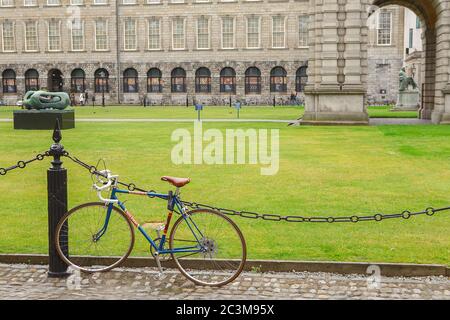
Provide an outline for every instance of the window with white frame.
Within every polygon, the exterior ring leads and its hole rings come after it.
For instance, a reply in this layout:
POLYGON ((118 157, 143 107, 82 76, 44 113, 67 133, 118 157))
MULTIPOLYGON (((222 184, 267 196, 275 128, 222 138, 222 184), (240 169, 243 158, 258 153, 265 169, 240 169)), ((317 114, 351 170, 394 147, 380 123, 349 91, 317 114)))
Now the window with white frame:
POLYGON ((208 49, 210 48, 209 41, 210 38, 209 33, 209 19, 206 17, 199 17, 197 20, 197 49, 208 49))
POLYGON ((136 0, 123 0, 123 5, 132 5, 136 4, 136 0))
POLYGON ((93 3, 95 5, 104 5, 108 4, 108 0, 94 0, 93 3))
POLYGON ((223 17, 222 20, 222 48, 225 49, 231 49, 235 47, 235 37, 234 33, 235 29, 234 22, 235 21, 233 17, 223 17))
POLYGON ((160 27, 161 27, 159 18, 151 18, 148 22, 148 49, 151 50, 157 50, 161 49, 161 31, 160 27))
POLYGON ((76 19, 72 21, 71 27, 72 47, 72 51, 80 51, 84 50, 84 24, 81 20, 77 19, 76 19))
POLYGON ((47 0, 47 5, 50 6, 55 6, 60 5, 60 0, 47 0))
POLYGON ((70 4, 73 5, 82 5, 84 4, 84 0, 70 0, 70 4))
POLYGON ((15 38, 14 23, 8 21, 3 23, 2 30, 2 35, 3 51, 7 52, 11 52, 15 51, 15 38))
POLYGON ((285 17, 279 16, 276 16, 272 17, 272 48, 285 48, 285 17))
POLYGON ((37 22, 32 21, 34 22, 26 22, 25 25, 25 51, 37 51, 38 49, 38 39, 37 26, 37 22))
POLYGON ((298 26, 298 46, 301 47, 308 47, 309 43, 308 34, 309 16, 305 15, 303 15, 299 17, 298 26))
POLYGON ((179 18, 174 18, 172 21, 172 48, 176 50, 181 50, 185 48, 185 22, 184 18, 178 17, 179 18))
POLYGON ((247 48, 259 48, 260 46, 260 18, 258 17, 252 16, 247 18, 247 48))
POLYGON ((61 50, 61 44, 60 25, 60 21, 49 21, 48 26, 48 50, 51 51, 57 51, 61 50))
POLYGON ((108 50, 108 28, 107 21, 105 20, 97 20, 95 23, 95 48, 97 51, 101 51, 108 50))
POLYGON ((14 5, 14 1, 16 0, 0 0, 0 3, 2 7, 13 7, 14 5))
POLYGON ((377 41, 378 45, 391 45, 392 31, 392 12, 388 11, 380 11, 378 16, 377 33, 377 41))
POLYGON ((127 20, 125 20, 124 25, 124 49, 127 50, 136 50, 137 48, 137 38, 136 21, 131 19, 127 20))
POLYGON ((37 6, 37 0, 24 0, 24 6, 28 7, 31 6, 37 6))

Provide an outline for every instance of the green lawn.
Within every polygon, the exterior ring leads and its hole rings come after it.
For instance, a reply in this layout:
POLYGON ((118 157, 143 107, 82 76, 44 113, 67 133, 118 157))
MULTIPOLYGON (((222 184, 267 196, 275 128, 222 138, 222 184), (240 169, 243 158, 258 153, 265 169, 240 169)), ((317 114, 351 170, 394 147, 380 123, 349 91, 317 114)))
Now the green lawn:
MULTIPOLYGON (((205 123, 204 128, 216 128, 222 130, 229 128, 280 128, 280 171, 275 176, 261 176, 259 165, 173 165, 170 160, 170 151, 174 144, 170 139, 172 131, 180 126, 192 130, 192 123, 119 123, 78 123, 76 129, 63 132, 63 143, 68 151, 86 161, 94 163, 101 157, 105 158, 109 168, 120 175, 123 181, 133 181, 139 186, 166 192, 170 186, 158 179, 162 175, 189 176, 193 181, 183 189, 183 199, 238 209, 288 215, 318 215, 326 217, 333 215, 372 214, 380 212, 397 213, 405 209, 421 210, 431 205, 437 207, 450 205, 450 126, 316 127, 288 127, 284 124, 205 123)), ((235 218, 247 238, 249 259, 282 259, 432 263, 450 264, 450 213, 430 217, 422 216, 405 220, 388 220, 381 222, 363 222, 356 224, 308 224, 264 221, 235 218)), ((0 177, 0 234, 0 253, 43 253, 47 252, 46 169, 50 164, 47 160, 20 171, 15 171, 0 177)), ((0 167, 10 165, 21 159, 26 159, 50 146, 51 131, 13 131, 11 123, 0 123, 0 167)), ((65 166, 69 169, 69 186, 70 206, 97 199, 91 189, 91 179, 87 172, 66 160, 65 166)), ((162 201, 128 197, 126 205, 141 221, 161 219, 165 216, 165 205, 162 201)), ((139 236, 134 255, 147 255, 149 246, 139 236)))
MULTIPOLYGON (((104 108, 99 106, 95 107, 89 106, 84 107, 75 107, 77 118, 111 118, 115 119, 122 118, 133 119, 146 118, 163 119, 161 118, 179 119, 186 118, 193 119, 197 118, 197 113, 193 107, 170 106, 160 107, 124 106, 109 106, 104 108)), ((240 119, 269 119, 294 120, 300 118, 304 112, 304 108, 296 106, 284 106, 270 107, 266 106, 254 107, 243 107, 240 111, 240 119)), ((207 119, 237 119, 237 110, 232 107, 210 107, 206 106, 202 112, 202 118, 207 119)), ((390 111, 390 106, 370 107, 368 109, 370 117, 381 118, 392 118, 396 117, 407 118, 417 118, 417 112, 394 112, 390 111)), ((12 111, 19 108, 13 107, 0 107, 0 118, 12 118, 12 111)))

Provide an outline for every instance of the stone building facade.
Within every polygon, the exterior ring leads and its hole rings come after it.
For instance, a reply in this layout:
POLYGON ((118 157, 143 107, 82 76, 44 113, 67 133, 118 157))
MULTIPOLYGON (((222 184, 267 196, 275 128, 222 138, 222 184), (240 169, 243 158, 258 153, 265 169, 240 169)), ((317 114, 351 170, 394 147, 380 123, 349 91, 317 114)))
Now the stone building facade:
POLYGON ((13 48, 6 50, 0 43, 0 72, 11 68, 16 74, 16 92, 3 91, 4 99, 16 100, 27 90, 25 73, 32 68, 39 74, 40 88, 80 92, 85 89, 91 98, 94 93, 98 102, 105 96, 106 103, 142 103, 145 96, 148 104, 184 104, 194 100, 209 104, 228 104, 230 100, 240 99, 247 104, 257 104, 288 103, 291 92, 299 92, 300 101, 306 78, 308 54, 308 1, 184 0, 122 0, 117 4, 112 0, 0 0, 0 29, 6 24, 12 23, 15 35, 13 48), (30 51, 27 47, 26 23, 36 23, 38 45, 30 51), (59 47, 50 49, 51 34, 50 23, 58 23, 59 47), (106 45, 99 45, 97 21, 104 21, 107 26, 106 45), (95 79, 96 72, 103 69, 108 74, 107 87, 98 84, 104 80, 95 79), (80 21, 83 36, 78 41, 72 29, 80 21), (62 86, 52 86, 53 71, 58 73, 56 83, 62 82, 62 86), (82 84, 75 86, 78 68, 82 84), (74 49, 74 41, 83 43, 74 49), (181 70, 181 75, 174 75, 174 70, 181 70), (206 71, 203 75, 197 72, 201 69, 206 71), (25 5, 30 1, 35 5, 25 5))
MULTIPOLYGON (((20 98, 30 86, 26 86, 27 71, 34 69, 39 76, 39 88, 58 89, 51 86, 53 72, 61 73, 62 90, 78 93, 83 90, 96 95, 96 102, 104 98, 106 103, 142 103, 145 96, 148 104, 184 104, 195 99, 202 103, 224 105, 238 98, 247 104, 272 104, 274 100, 278 104, 288 103, 291 92, 297 92, 302 103, 308 57, 308 1, 282 0, 247 1, 211 0, 162 1, 154 0, 121 0, 117 7, 113 0, 0 0, 1 26, 3 35, 3 25, 12 23, 15 35, 13 50, 0 50, 0 71, 11 69, 15 72, 17 92, 5 93, 4 98, 12 101, 20 98), (257 90, 246 90, 246 70, 255 66, 261 74, 257 90), (172 92, 172 70, 182 68, 186 75, 182 92, 172 92), (173 47, 175 19, 182 19, 184 26, 184 46, 180 48, 173 47), (49 26, 51 22, 59 24, 60 47, 53 51, 49 47, 49 26), (97 43, 97 19, 102 19, 107 26, 106 44, 99 48, 97 43), (82 27, 82 45, 78 48, 73 48, 72 27, 78 19, 82 27), (37 47, 27 48, 27 25, 36 23, 37 47), (106 70, 108 77, 108 88, 95 85, 95 72, 102 69, 106 70), (197 80, 206 82, 205 88, 196 83, 196 72, 200 68, 208 68, 211 79, 197 80), (256 36, 260 39, 256 45, 249 43, 251 18, 258 18, 256 36), (131 47, 125 47, 125 34, 128 23, 135 28, 131 47), (221 71, 225 68, 231 68, 235 74, 235 79, 221 77, 221 71), (205 36, 199 33, 199 24, 203 18, 207 25, 205 36), (78 74, 73 70, 81 70, 82 85, 73 85, 78 74), (125 71, 135 69, 136 80, 126 77, 125 71), (159 79, 149 79, 149 72, 152 68, 159 75, 159 79), (284 69, 279 76, 272 76, 276 67, 284 69), (136 85, 126 88, 127 81, 135 81, 136 85), (276 22, 281 21, 282 27, 277 31, 276 22), (203 36, 207 43, 199 43, 198 39, 203 36), (281 39, 275 41, 276 31, 281 39)), ((389 26, 393 35, 388 44, 378 44, 377 39, 377 21, 373 26, 369 51, 369 78, 368 103, 379 104, 394 100, 398 90, 397 77, 402 61, 402 51, 403 39, 400 35, 403 9, 392 5, 386 10, 391 16, 389 26)))
POLYGON ((367 102, 393 101, 404 47, 402 19, 403 10, 390 6, 400 5, 410 9, 419 16, 422 26, 423 53, 421 58, 423 86, 423 102, 420 112, 422 118, 431 119, 437 123, 450 121, 450 0, 117 0, 46 0, 0 0, 0 63, 2 100, 18 100, 26 90, 37 85, 52 90, 79 91, 86 90, 99 101, 104 97, 107 103, 139 103, 146 97, 151 104, 177 104, 192 103, 193 99, 210 104, 223 104, 237 98, 248 104, 280 103, 287 101, 291 92, 299 92, 307 105, 303 123, 368 123, 367 102), (370 18, 377 9, 380 17, 374 30, 370 29, 370 18))
POLYGON ((367 51, 368 59, 367 90, 367 101, 369 105, 395 104, 397 99, 399 86, 399 72, 403 65, 404 28, 404 22, 405 8, 398 6, 389 6, 375 10, 368 20, 368 38, 369 38, 367 51))

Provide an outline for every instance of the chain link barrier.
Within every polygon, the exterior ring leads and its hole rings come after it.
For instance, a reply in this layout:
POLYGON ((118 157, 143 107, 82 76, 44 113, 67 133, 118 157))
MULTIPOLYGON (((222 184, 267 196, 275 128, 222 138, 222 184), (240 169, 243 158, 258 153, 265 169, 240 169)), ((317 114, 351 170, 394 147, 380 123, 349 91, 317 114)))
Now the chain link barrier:
MULTIPOLYGON (((263 214, 255 212, 245 211, 241 211, 203 204, 194 202, 182 201, 183 205, 192 209, 208 209, 217 211, 230 216, 236 216, 249 219, 261 219, 267 221, 278 221, 306 223, 329 223, 350 222, 354 223, 366 221, 374 221, 379 222, 383 220, 390 219, 402 218, 406 220, 414 216, 421 215, 432 216, 438 212, 450 212, 450 206, 448 207, 437 208, 429 207, 422 211, 414 212, 405 209, 403 212, 394 214, 385 214, 379 213, 372 215, 333 216, 327 217, 310 216, 312 217, 291 215, 286 216, 275 214, 263 214)), ((73 157, 66 151, 63 156, 68 158, 77 164, 85 168, 91 173, 105 177, 102 173, 98 171, 97 167, 88 164, 75 157, 73 157)), ((156 192, 153 190, 146 190, 138 187, 133 183, 124 183, 119 181, 118 184, 125 186, 129 191, 152 192, 156 192)))
MULTIPOLYGON (((379 222, 383 220, 390 219, 402 218, 406 220, 414 216, 421 215, 432 216, 436 213, 441 212, 450 212, 450 207, 435 208, 429 207, 422 211, 413 212, 405 209, 402 213, 386 214, 379 213, 372 215, 333 216, 326 217, 312 216, 283 215, 273 214, 264 214, 256 212, 246 211, 241 211, 198 203, 196 202, 182 201, 183 205, 192 209, 208 209, 217 211, 230 216, 236 216, 249 219, 261 219, 267 221, 279 221, 305 223, 329 223, 350 222, 354 223, 366 221, 374 221, 379 222)), ((18 161, 15 165, 5 168, 0 168, 0 175, 4 176, 10 171, 17 169, 25 169, 27 165, 36 161, 41 161, 46 157, 50 156, 49 151, 43 153, 39 153, 32 159, 25 161, 18 161)), ((80 166, 86 169, 92 174, 98 175, 107 178, 104 174, 98 170, 96 166, 90 165, 69 154, 66 150, 62 155, 80 166)), ((118 180, 118 184, 125 187, 130 191, 151 192, 156 192, 153 190, 146 190, 138 187, 133 183, 125 183, 118 180)))
POLYGON ((8 172, 17 169, 22 169, 26 168, 27 165, 36 161, 41 161, 46 157, 50 156, 49 152, 47 150, 46 152, 40 153, 39 153, 33 158, 29 160, 25 161, 21 160, 17 162, 18 163, 14 165, 6 168, 0 168, 0 174, 1 176, 5 176, 8 172))

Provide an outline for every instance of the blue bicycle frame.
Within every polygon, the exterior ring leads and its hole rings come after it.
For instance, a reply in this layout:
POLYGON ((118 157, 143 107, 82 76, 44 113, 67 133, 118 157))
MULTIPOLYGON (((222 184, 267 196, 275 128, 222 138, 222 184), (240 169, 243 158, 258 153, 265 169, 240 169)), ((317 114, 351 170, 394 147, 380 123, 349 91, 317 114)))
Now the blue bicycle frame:
MULTIPOLYGON (((190 215, 185 212, 181 201, 178 195, 171 192, 168 194, 163 194, 152 192, 143 192, 124 190, 113 187, 111 191, 110 200, 117 200, 117 204, 123 211, 127 217, 132 223, 141 233, 155 250, 160 254, 181 253, 200 253, 205 251, 200 241, 204 236, 193 220, 190 215), (126 208, 123 202, 122 202, 117 198, 117 194, 128 194, 145 196, 162 199, 168 201, 168 214, 163 234, 160 241, 159 246, 155 243, 144 229, 136 220, 130 212, 126 208), (163 249, 166 241, 168 229, 172 218, 173 212, 175 212, 181 215, 192 233, 197 243, 197 245, 168 249, 163 249)), ((109 223, 114 204, 114 202, 109 202, 106 217, 103 227, 94 236, 94 240, 97 241, 106 233, 109 223)))

